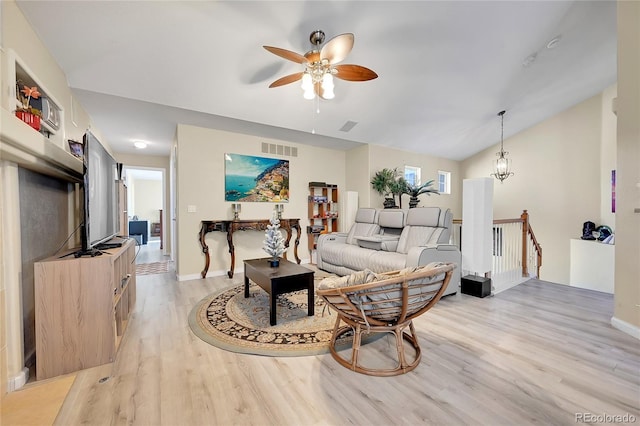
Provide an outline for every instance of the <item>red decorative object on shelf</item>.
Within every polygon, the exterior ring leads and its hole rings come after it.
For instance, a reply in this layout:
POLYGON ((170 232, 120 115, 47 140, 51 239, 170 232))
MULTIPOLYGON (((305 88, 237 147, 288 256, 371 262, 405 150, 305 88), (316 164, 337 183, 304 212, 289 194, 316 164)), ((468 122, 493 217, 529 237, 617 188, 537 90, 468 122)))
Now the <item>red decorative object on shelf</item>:
POLYGON ((16 116, 33 128, 37 131, 40 131, 41 125, 40 116, 37 115, 30 112, 20 111, 16 111, 16 116))

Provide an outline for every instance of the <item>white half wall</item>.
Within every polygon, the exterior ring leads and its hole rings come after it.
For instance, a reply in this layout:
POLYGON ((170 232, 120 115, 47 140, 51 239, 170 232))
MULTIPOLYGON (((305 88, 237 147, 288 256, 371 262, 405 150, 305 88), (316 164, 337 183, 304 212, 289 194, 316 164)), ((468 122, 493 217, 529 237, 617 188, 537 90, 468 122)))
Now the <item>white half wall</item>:
POLYGON ((462 270, 473 274, 482 275, 492 271, 493 256, 492 251, 493 225, 493 189, 494 179, 489 177, 484 178, 463 179, 462 222, 461 250, 462 256, 462 270))

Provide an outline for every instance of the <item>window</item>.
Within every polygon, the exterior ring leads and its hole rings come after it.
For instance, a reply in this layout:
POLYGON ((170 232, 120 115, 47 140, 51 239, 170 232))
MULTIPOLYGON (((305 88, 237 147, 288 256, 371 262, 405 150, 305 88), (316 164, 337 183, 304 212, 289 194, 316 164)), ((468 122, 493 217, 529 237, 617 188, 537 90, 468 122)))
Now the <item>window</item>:
POLYGON ((409 166, 405 166, 404 171, 404 177, 407 182, 411 185, 419 185, 421 181, 421 178, 420 174, 421 170, 419 167, 409 166))
POLYGON ((438 171, 438 191, 442 194, 451 194, 450 181, 451 172, 442 171, 438 171))

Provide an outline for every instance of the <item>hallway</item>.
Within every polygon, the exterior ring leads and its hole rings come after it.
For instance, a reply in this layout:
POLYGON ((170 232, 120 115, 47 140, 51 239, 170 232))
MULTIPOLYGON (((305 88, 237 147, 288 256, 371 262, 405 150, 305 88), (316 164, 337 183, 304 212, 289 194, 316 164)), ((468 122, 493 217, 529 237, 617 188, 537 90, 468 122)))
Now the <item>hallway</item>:
POLYGON ((164 255, 162 250, 160 248, 160 243, 159 238, 155 240, 149 240, 147 244, 137 246, 136 251, 137 253, 135 263, 138 264, 154 263, 155 262, 170 261, 170 256, 164 255))

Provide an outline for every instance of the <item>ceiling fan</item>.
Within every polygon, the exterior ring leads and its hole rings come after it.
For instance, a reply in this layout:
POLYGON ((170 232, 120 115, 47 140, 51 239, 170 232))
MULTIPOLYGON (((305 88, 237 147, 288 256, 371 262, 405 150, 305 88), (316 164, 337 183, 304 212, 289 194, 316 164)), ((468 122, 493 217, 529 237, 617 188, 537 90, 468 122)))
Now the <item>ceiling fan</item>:
POLYGON ((354 46, 354 35, 350 33, 341 34, 331 39, 320 48, 325 39, 325 33, 319 29, 311 33, 309 39, 314 47, 303 55, 285 49, 269 46, 262 46, 268 51, 285 59, 304 65, 304 71, 285 76, 271 83, 270 88, 282 86, 301 80, 305 99, 314 99, 316 94, 323 99, 332 99, 335 95, 333 91, 333 77, 348 81, 367 81, 379 77, 374 71, 362 66, 350 64, 335 65, 345 59, 354 46))

